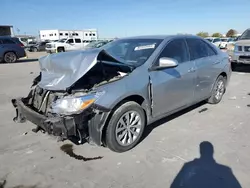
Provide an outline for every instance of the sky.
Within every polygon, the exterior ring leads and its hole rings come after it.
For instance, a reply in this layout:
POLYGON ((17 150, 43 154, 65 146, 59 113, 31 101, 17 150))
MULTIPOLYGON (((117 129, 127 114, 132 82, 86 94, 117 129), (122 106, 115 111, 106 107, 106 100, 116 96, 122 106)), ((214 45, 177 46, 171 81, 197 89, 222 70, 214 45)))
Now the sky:
POLYGON ((49 29, 60 29, 71 30, 97 28, 100 37, 122 37, 143 35, 170 34, 182 33, 195 34, 201 31, 212 33, 217 32, 224 34, 231 28, 237 30, 240 34, 249 27, 250 9, 250 0, 157 0, 0 0, 0 5, 1 9, 0 16, 0 25, 13 25, 16 35, 19 28, 19 34, 27 34, 38 35, 38 30, 49 29))

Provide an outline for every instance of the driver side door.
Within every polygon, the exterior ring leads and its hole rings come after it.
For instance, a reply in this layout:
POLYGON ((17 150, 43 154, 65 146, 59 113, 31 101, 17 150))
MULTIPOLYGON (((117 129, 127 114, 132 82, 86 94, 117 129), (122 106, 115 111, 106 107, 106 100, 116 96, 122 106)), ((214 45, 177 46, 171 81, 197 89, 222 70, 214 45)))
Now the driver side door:
POLYGON ((154 66, 159 66, 159 58, 165 57, 174 59, 178 61, 178 66, 174 68, 167 68, 159 70, 149 72, 151 83, 152 97, 153 107, 152 114, 153 112, 153 117, 157 117, 186 106, 190 104, 194 101, 194 96, 195 84, 196 72, 195 65, 194 61, 190 61, 189 54, 186 42, 184 39, 174 39, 167 44, 156 60, 156 61, 154 66))
POLYGON ((75 50, 75 44, 74 39, 68 39, 66 42, 65 49, 66 51, 70 51, 75 50))

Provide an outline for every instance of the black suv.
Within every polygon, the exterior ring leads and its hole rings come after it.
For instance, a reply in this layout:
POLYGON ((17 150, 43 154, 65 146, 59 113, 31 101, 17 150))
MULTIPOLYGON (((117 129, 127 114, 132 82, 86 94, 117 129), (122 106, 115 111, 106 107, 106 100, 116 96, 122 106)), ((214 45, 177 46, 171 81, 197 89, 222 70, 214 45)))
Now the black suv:
POLYGON ((48 42, 38 42, 38 43, 30 45, 27 47, 27 50, 31 52, 44 51, 45 51, 45 47, 47 43, 50 43, 48 42))

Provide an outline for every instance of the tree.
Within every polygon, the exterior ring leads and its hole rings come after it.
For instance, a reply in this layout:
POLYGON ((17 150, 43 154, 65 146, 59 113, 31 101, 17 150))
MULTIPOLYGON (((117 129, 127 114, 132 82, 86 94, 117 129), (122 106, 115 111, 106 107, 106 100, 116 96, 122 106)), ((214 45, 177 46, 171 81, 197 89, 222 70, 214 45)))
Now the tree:
POLYGON ((237 31, 233 29, 231 29, 227 32, 226 36, 228 37, 232 37, 236 35, 237 33, 237 31))
POLYGON ((217 32, 218 33, 215 33, 211 36, 214 37, 223 37, 223 35, 222 34, 217 32))
POLYGON ((208 32, 200 32, 196 34, 198 35, 197 36, 203 37, 204 38, 209 36, 208 32))

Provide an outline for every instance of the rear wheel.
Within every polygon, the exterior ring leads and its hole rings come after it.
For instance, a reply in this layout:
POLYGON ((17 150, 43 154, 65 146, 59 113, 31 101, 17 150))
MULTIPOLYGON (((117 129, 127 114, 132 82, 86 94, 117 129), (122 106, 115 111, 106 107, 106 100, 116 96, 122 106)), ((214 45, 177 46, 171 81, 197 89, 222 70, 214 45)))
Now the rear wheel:
POLYGON ((16 62, 17 58, 16 54, 13 52, 9 52, 5 53, 4 57, 4 61, 7 63, 12 63, 16 62))
POLYGON ((145 118, 145 114, 142 108, 138 103, 131 101, 124 103, 115 110, 109 122, 107 127, 105 140, 107 145, 110 150, 117 152, 123 152, 127 151, 131 149, 139 142, 144 130, 145 124, 146 123, 145 118))
POLYGON ((213 88, 211 97, 208 99, 208 103, 213 104, 217 104, 221 101, 226 89, 226 78, 221 75, 217 78, 217 79, 215 83, 213 88))

